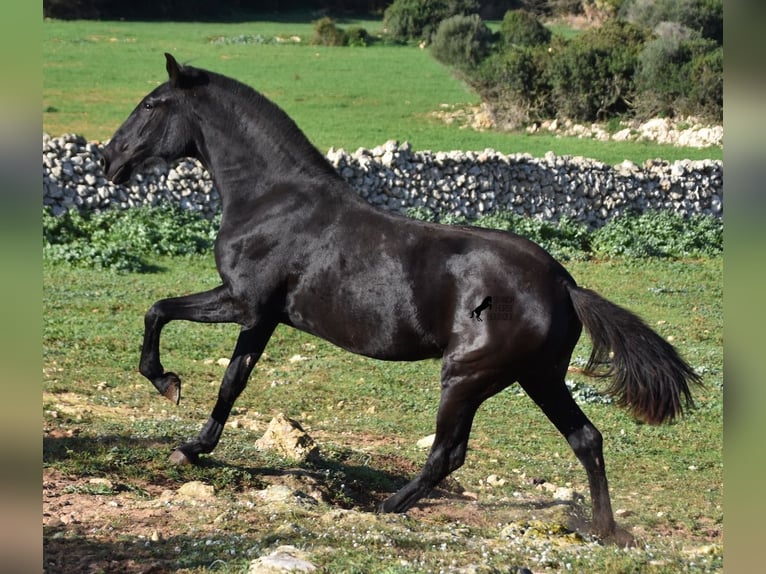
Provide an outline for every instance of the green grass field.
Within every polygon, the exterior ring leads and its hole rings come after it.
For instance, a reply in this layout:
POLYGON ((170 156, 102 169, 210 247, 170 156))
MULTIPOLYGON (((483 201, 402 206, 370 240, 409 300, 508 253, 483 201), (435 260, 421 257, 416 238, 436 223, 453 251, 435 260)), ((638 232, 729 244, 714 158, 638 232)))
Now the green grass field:
MULTIPOLYGON (((505 571, 509 564, 538 564, 531 570, 595 572, 720 572, 722 559, 722 411, 722 260, 570 262, 568 267, 579 282, 638 312, 674 343, 703 376, 705 388, 695 390, 697 409, 675 424, 656 427, 639 424, 617 406, 589 403, 582 406, 603 433, 614 506, 624 512, 618 521, 634 533, 639 547, 627 550, 555 537, 547 561, 537 562, 540 552, 535 537, 503 538, 502 531, 539 518, 545 496, 531 484, 534 476, 583 494, 584 513, 590 512, 585 473, 562 438, 528 398, 512 388, 489 400, 478 413, 466 463, 442 488, 442 498, 405 518, 382 518, 361 514, 348 515, 364 524, 329 532, 324 520, 333 508, 366 509, 417 471, 426 454, 414 442, 432 432, 439 391, 439 362, 387 363, 355 356, 286 327, 277 330, 232 416, 237 428, 227 428, 219 448, 199 467, 178 469, 167 464, 167 455, 177 443, 194 435, 209 414, 223 370, 215 361, 229 356, 237 330, 235 326, 170 323, 163 333, 163 364, 181 375, 185 386, 180 408, 167 403, 136 371, 144 311, 158 298, 210 288, 218 282, 211 255, 158 260, 159 273, 122 274, 44 264, 43 353, 44 467, 69 481, 65 491, 91 505, 115 501, 124 518, 96 516, 79 527, 45 528, 47 552, 66 544, 67 552, 120 555, 130 552, 144 565, 162 557, 177 572, 207 572, 210 564, 222 558, 218 571, 242 572, 250 549, 254 558, 285 542, 302 547, 325 572, 433 572, 482 563, 481 572, 505 571), (300 466, 254 449, 253 444, 278 411, 298 419, 318 441, 324 458, 318 463, 300 466), (261 506, 241 506, 270 481, 297 473, 318 477, 313 485, 328 489, 328 504, 306 512, 291 510, 271 514, 261 506), (141 509, 153 508, 161 489, 173 490, 194 479, 216 487, 216 499, 200 507, 179 508, 188 524, 142 518, 141 509), (165 538, 152 545, 141 542, 149 535, 141 520, 163 531, 165 538), (504 484, 489 486, 490 474, 504 479, 504 484), (459 496, 462 491, 477 493, 477 502, 459 496), (100 486, 94 479, 107 479, 112 487, 100 486), (220 545, 205 546, 201 541, 212 538, 220 545), (127 528, 127 516, 139 526, 127 528)), ((586 359, 590 345, 584 336, 575 352, 574 362, 586 359)), ((571 379, 598 387, 598 383, 573 373, 571 379)))
MULTIPOLYGON (((640 163, 649 158, 676 159, 722 159, 721 149, 698 150, 664 145, 612 143, 537 135, 479 132, 446 124, 430 115, 444 105, 460 109, 480 103, 477 96, 424 50, 414 46, 394 46, 378 43, 366 48, 328 48, 307 45, 313 29, 309 18, 285 22, 264 21, 237 23, 164 23, 69 21, 44 21, 43 28, 43 129, 52 135, 77 132, 91 140, 107 140, 145 93, 166 79, 163 52, 169 51, 183 62, 224 73, 251 85, 283 107, 320 149, 373 147, 391 139, 410 142, 416 150, 480 150, 492 148, 505 153, 526 152, 538 157, 548 152, 591 157, 613 165, 627 159, 640 163), (265 38, 301 36, 301 43, 266 44, 224 43, 259 35, 265 38)), ((380 30, 379 21, 339 21, 340 26, 363 25, 373 34, 380 30)))

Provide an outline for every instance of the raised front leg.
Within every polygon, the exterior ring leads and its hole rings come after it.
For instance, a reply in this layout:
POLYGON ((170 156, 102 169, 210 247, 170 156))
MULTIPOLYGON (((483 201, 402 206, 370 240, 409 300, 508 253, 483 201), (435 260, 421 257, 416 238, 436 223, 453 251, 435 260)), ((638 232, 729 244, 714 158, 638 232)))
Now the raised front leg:
POLYGON ((224 375, 219 391, 217 400, 210 417, 197 437, 193 440, 177 448, 170 457, 171 461, 178 464, 193 463, 198 459, 199 454, 212 452, 219 441, 225 424, 236 400, 246 386, 249 377, 276 326, 276 322, 264 322, 255 328, 244 329, 240 332, 235 349, 224 375))
POLYGON ((175 373, 165 371, 160 360, 160 337, 162 329, 170 320, 185 320, 197 322, 218 323, 230 322, 235 323, 243 323, 241 306, 236 305, 227 287, 221 286, 210 291, 157 301, 145 315, 145 330, 139 368, 140 373, 148 378, 162 395, 177 404, 181 397, 181 380, 175 373))

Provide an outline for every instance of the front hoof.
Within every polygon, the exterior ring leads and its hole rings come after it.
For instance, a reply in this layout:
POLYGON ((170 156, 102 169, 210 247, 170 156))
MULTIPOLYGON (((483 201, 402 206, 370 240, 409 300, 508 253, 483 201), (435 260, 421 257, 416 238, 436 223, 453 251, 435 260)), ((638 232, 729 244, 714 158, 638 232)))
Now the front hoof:
POLYGON ((394 494, 379 504, 376 509, 376 512, 382 514, 401 514, 406 512, 407 508, 401 508, 402 505, 397 502, 394 494))
POLYGON ((181 393, 181 380, 175 373, 169 372, 164 374, 163 378, 164 380, 162 395, 177 405, 180 403, 181 393))
POLYGON ((169 458, 170 462, 175 465, 185 465, 194 464, 196 461, 196 457, 192 456, 189 456, 180 449, 175 449, 169 458))
POLYGON ((605 536, 602 537, 602 543, 612 545, 622 548, 631 548, 637 545, 635 538, 629 531, 616 525, 614 531, 605 536))

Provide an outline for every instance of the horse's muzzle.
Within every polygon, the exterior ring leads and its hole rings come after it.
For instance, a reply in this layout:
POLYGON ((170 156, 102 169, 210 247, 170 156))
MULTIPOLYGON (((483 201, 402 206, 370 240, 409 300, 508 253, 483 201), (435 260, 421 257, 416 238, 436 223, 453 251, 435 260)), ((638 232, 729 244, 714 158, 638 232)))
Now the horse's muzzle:
POLYGON ((127 161, 120 161, 119 154, 115 153, 114 149, 110 143, 103 149, 100 161, 101 166, 106 177, 115 184, 125 183, 130 177, 132 169, 127 161))

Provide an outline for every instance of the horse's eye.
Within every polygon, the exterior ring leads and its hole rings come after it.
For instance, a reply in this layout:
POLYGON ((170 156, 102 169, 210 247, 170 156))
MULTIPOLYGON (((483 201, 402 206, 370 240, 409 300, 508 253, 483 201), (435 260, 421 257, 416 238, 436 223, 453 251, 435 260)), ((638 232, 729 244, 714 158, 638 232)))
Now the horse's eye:
POLYGON ((146 110, 152 110, 154 106, 153 105, 153 104, 149 102, 145 102, 142 107, 146 110))

